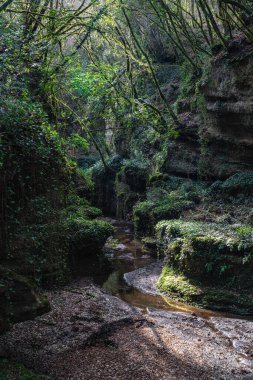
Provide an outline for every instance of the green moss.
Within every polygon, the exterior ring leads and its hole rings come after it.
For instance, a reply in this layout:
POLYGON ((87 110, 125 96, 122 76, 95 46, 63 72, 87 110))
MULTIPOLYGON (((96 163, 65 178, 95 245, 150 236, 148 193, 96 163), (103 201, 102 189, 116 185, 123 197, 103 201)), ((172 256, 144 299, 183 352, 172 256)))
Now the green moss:
POLYGON ((150 234, 154 235, 154 227, 157 222, 165 218, 173 219, 179 217, 183 210, 190 208, 193 204, 192 202, 178 197, 171 193, 162 199, 154 200, 149 200, 142 202, 138 203, 134 206, 133 213, 133 218, 135 230, 135 233, 140 236, 150 234))
POLYGON ((163 269, 157 284, 158 289, 172 298, 198 306, 215 310, 227 311, 240 314, 253 314, 253 297, 245 293, 228 290, 224 288, 202 286, 204 285, 179 273, 174 269, 166 265, 163 269))
POLYGON ((67 220, 66 223, 69 240, 70 248, 72 254, 79 254, 86 255, 92 253, 99 253, 108 238, 112 235, 114 230, 111 224, 103 221, 97 220, 88 220, 82 217, 74 215, 67 220))
POLYGON ((41 380, 46 379, 46 377, 39 375, 36 374, 22 365, 22 364, 11 361, 4 359, 0 359, 0 379, 3 380, 41 380))
POLYGON ((133 209, 133 219, 135 227, 135 231, 137 235, 141 236, 149 234, 154 235, 154 227, 157 222, 164 219, 175 219, 180 217, 183 211, 194 207, 205 196, 207 187, 205 183, 198 181, 187 180, 182 178, 170 176, 166 176, 166 180, 161 183, 160 176, 158 176, 158 180, 153 182, 147 192, 147 200, 136 204, 133 209))
POLYGON ((124 160, 124 163, 121 169, 116 176, 115 185, 117 202, 117 217, 124 219, 128 218, 132 211, 134 204, 140 200, 144 198, 145 190, 146 192, 148 174, 147 165, 145 162, 137 160, 124 160))
POLYGON ((252 194, 253 190, 253 171, 248 171, 250 172, 239 173, 234 175, 226 180, 221 186, 224 192, 228 192, 233 195, 240 193, 248 193, 252 194))
POLYGON ((117 174, 116 181, 118 182, 122 182, 126 185, 128 185, 130 190, 134 192, 145 192, 147 184, 148 172, 148 166, 146 162, 134 159, 132 160, 125 160, 121 169, 117 174))
POLYGON ((196 222, 190 222, 178 220, 162 221, 157 224, 156 228, 159 251, 160 255, 165 255, 168 264, 183 274, 207 283, 222 283, 226 284, 231 283, 235 286, 243 288, 249 288, 253 286, 251 273, 253 268, 253 228, 249 226, 227 226, 215 224, 196 222))
POLYGON ((171 294, 182 297, 185 300, 191 300, 192 297, 201 294, 201 290, 198 286, 194 285, 183 275, 177 274, 172 268, 168 266, 164 266, 160 277, 158 281, 157 286, 163 293, 171 294))

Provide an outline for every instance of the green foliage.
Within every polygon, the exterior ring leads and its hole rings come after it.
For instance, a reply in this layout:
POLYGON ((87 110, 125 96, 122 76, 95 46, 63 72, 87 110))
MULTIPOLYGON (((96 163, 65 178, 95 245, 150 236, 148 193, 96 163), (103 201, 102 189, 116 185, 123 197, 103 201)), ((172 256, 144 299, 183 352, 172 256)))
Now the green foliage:
POLYGON ((249 236, 253 234, 253 231, 252 227, 248 226, 238 226, 240 227, 236 227, 236 230, 237 234, 244 236, 246 236, 247 239, 247 236, 249 236))
POLYGON ((133 210, 133 218, 135 229, 136 234, 141 235, 154 234, 154 228, 157 222, 165 218, 170 219, 178 218, 183 211, 193 206, 192 202, 182 198, 172 193, 168 194, 164 194, 163 198, 157 199, 149 200, 142 202, 136 204, 133 210))
MULTIPOLYGON (((4 67, 9 66, 5 77, 0 77, 1 97, 0 122, 1 126, 0 145, 0 179, 1 213, 4 217, 3 222, 0 227, 1 239, 1 255, 13 263, 18 273, 23 273, 40 285, 60 284, 66 281, 68 272, 68 257, 69 251, 68 228, 66 224, 66 207, 72 202, 68 199, 71 189, 71 182, 76 169, 76 163, 67 158, 65 148, 80 148, 84 150, 88 149, 88 142, 77 133, 73 134, 64 142, 59 133, 59 123, 57 128, 49 122, 49 118, 42 106, 31 94, 29 86, 30 74, 24 74, 22 60, 13 63, 8 54, 15 53, 16 46, 11 44, 8 53, 0 56, 4 67), (11 76, 18 73, 16 82, 11 76)), ((76 201, 73 206, 77 217, 84 218, 95 218, 101 215, 101 211, 90 206, 88 202, 76 201)), ((92 186, 91 176, 87 173, 79 171, 88 186, 92 186)), ((20 37, 18 30, 15 36, 17 45, 20 37)), ((105 226, 99 226, 102 234, 105 226)), ((92 221, 88 224, 91 232, 92 221)), ((11 31, 6 31, 7 38, 11 31)))
POLYGON ((76 195, 72 195, 69 200, 70 204, 64 211, 64 212, 68 218, 74 216, 74 218, 79 217, 81 218, 94 219, 98 217, 102 216, 102 211, 99 209, 90 205, 90 203, 84 198, 80 197, 76 195))
POLYGON ((83 137, 76 133, 74 133, 65 140, 66 145, 71 148, 80 148, 85 151, 87 151, 89 147, 89 144, 86 139, 83 138, 83 137))
POLYGON ((76 172, 80 179, 81 178, 84 182, 85 190, 90 192, 93 191, 94 187, 94 184, 92 176, 92 169, 84 169, 77 167, 76 172))
POLYGON ((189 277, 199 279, 208 283, 219 282, 223 282, 226 284, 233 280, 235 285, 242 287, 252 286, 250 278, 247 278, 251 270, 253 263, 253 228, 249 226, 228 226, 208 223, 173 220, 171 221, 161 221, 156 225, 157 238, 159 242, 159 251, 161 255, 165 255, 169 265, 189 277))
POLYGON ((206 102, 203 93, 202 89, 203 85, 207 79, 210 68, 210 58, 207 56, 201 66, 201 70, 196 70, 196 66, 195 69, 188 60, 184 60, 180 66, 180 74, 181 72, 180 80, 180 93, 175 103, 175 107, 178 113, 184 112, 185 105, 189 106, 191 111, 197 112, 204 118, 206 110, 206 102))
POLYGON ((212 184, 209 188, 207 192, 207 199, 214 199, 221 200, 225 203, 231 203, 235 205, 243 204, 247 205, 248 204, 250 208, 252 204, 253 184, 253 176, 252 172, 244 172, 242 173, 238 173, 230 177, 225 181, 217 181, 212 184))
POLYGON ((179 100, 185 99, 189 96, 193 89, 193 84, 194 70, 192 66, 189 62, 185 60, 180 66, 180 92, 179 100))
POLYGON ((253 172, 249 170, 249 172, 240 173, 236 174, 229 178, 224 182, 222 183, 221 187, 223 191, 233 195, 241 193, 248 193, 252 194, 253 188, 253 172))
POLYGON ((136 204, 133 210, 133 217, 136 235, 141 235, 154 234, 154 229, 157 222, 163 219, 172 219, 179 218, 184 211, 194 207, 197 202, 198 204, 206 192, 206 185, 201 182, 193 181, 167 175, 157 174, 156 176, 152 176, 149 181, 151 186, 147 192, 147 200, 136 204))
POLYGON ((110 83, 112 82, 117 75, 119 68, 117 64, 111 65, 108 63, 101 63, 97 65, 89 64, 84 70, 79 64, 75 67, 71 67, 70 72, 70 85, 72 89, 76 91, 78 95, 82 95, 85 99, 91 97, 95 100, 99 101, 103 97, 110 96, 112 91, 110 83))
POLYGON ((185 302, 198 306, 211 309, 223 311, 229 311, 233 313, 244 314, 252 314, 253 310, 253 301, 251 296, 241 292, 241 293, 234 291, 224 289, 224 287, 210 287, 204 286, 199 282, 188 277, 177 271, 173 268, 167 265, 165 265, 157 283, 158 289, 170 297, 185 302))
POLYGON ((74 254, 86 255, 95 254, 99 253, 106 241, 113 233, 113 227, 108 223, 103 221, 97 220, 89 220, 74 214, 67 219, 66 224, 71 252, 74 254))

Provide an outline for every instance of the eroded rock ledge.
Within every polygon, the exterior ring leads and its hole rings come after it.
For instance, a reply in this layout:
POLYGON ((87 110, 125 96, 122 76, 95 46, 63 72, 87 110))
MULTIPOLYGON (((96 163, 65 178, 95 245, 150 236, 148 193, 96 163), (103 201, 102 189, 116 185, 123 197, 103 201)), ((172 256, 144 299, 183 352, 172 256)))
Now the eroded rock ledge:
POLYGON ((129 286, 134 288, 144 293, 147 293, 153 295, 161 295, 162 293, 157 289, 156 284, 161 274, 163 266, 163 261, 158 261, 145 267, 136 270, 132 272, 126 273, 124 275, 124 279, 129 286))

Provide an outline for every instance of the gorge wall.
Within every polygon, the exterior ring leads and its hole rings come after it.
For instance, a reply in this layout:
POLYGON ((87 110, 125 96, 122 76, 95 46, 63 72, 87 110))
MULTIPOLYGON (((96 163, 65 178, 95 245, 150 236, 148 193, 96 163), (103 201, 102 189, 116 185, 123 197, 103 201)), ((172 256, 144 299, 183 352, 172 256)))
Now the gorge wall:
POLYGON ((253 68, 252 45, 240 40, 231 41, 228 54, 222 51, 214 57, 208 69, 204 79, 200 80, 201 108, 198 114, 192 112, 191 105, 187 100, 183 102, 182 111, 179 116, 183 125, 180 131, 179 138, 174 142, 170 144, 168 156, 164 168, 165 172, 191 177, 202 176, 209 179, 219 179, 223 180, 236 173, 253 170, 253 99, 252 95, 253 85, 253 68))
MULTIPOLYGON (((121 128, 114 133, 114 157, 109 158, 107 170, 101 169, 95 171, 95 190, 94 201, 105 213, 114 214, 121 218, 129 217, 134 204, 145 199, 150 188, 158 181, 162 181, 169 176, 173 176, 196 181, 205 181, 210 185, 216 181, 224 181, 237 173, 243 173, 252 171, 253 167, 253 69, 252 45, 239 38, 230 42, 228 53, 221 48, 208 64, 201 76, 197 76, 192 73, 188 73, 188 89, 184 89, 184 78, 178 74, 171 76, 169 69, 167 77, 171 80, 161 86, 169 103, 176 106, 180 125, 177 137, 156 137, 150 140, 146 137, 153 133, 152 128, 141 125, 133 126, 131 130, 121 128)), ((158 96, 153 95, 150 99, 158 108, 163 106, 159 103, 158 96)), ((175 65, 172 65, 173 75, 175 71, 175 65)))

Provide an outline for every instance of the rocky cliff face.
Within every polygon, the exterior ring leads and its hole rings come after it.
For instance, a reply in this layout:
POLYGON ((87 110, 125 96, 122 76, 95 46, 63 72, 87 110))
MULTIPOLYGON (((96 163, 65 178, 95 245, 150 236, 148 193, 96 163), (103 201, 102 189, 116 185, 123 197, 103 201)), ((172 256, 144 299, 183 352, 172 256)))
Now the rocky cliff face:
MULTIPOLYGON (((124 128, 115 134, 115 151, 122 160, 126 158, 128 162, 144 160, 150 168, 145 172, 140 161, 138 171, 134 178, 134 185, 139 184, 143 175, 145 179, 141 192, 137 191, 128 184, 129 176, 118 173, 123 167, 115 168, 113 176, 100 174, 95 177, 97 199, 94 202, 107 213, 125 217, 130 214, 134 203, 145 198, 145 193, 152 184, 150 182, 155 171, 159 171, 161 176, 168 175, 196 180, 201 179, 213 182, 219 180, 223 181, 238 173, 252 172, 253 166, 253 45, 248 43, 239 36, 232 41, 227 52, 222 49, 215 55, 202 78, 189 78, 189 93, 183 98, 184 89, 180 91, 179 79, 173 79, 163 87, 168 103, 172 104, 177 102, 179 120, 181 124, 177 139, 166 141, 157 136, 152 142, 147 140, 147 126, 138 127, 124 135, 124 128), (162 155, 161 168, 155 161, 158 155, 162 155), (196 96, 195 89, 198 85, 198 96, 196 96)), ((159 99, 154 95, 151 100, 159 109, 159 99)), ((180 87, 184 86, 183 79, 180 87)), ((244 194, 244 189, 239 190, 244 194)))
POLYGON ((240 39, 233 40, 230 44, 228 53, 221 52, 212 60, 205 82, 201 89, 202 95, 202 109, 200 118, 191 112, 191 108, 187 102, 182 106, 180 117, 183 127, 180 131, 180 135, 176 142, 170 145, 167 160, 163 169, 169 173, 191 177, 201 175, 210 179, 225 179, 238 172, 248 171, 253 168, 253 69, 252 45, 240 39))
POLYGON ((203 88, 206 104, 206 113, 205 122, 200 131, 202 143, 207 148, 202 150, 202 160, 210 158, 209 163, 209 170, 216 178, 225 178, 237 172, 249 170, 253 169, 253 67, 252 46, 245 43, 237 43, 235 41, 230 44, 230 51, 228 55, 221 54, 216 57, 212 64, 206 84, 203 88))
POLYGON ((182 177, 190 178, 194 179, 198 177, 199 171, 199 166, 201 151, 201 146, 199 133, 200 125, 201 125, 200 121, 199 116, 191 112, 189 107, 189 110, 180 114, 180 120, 182 125, 179 131, 179 135, 176 140, 171 142, 168 146, 168 152, 167 157, 163 166, 162 170, 166 173, 182 177))

